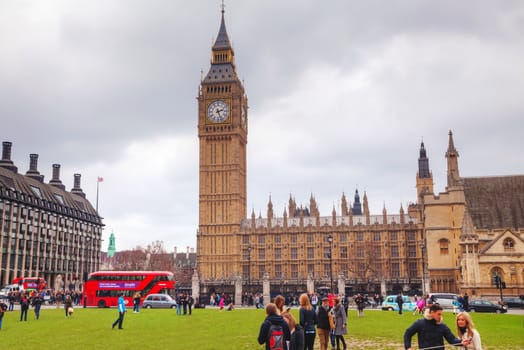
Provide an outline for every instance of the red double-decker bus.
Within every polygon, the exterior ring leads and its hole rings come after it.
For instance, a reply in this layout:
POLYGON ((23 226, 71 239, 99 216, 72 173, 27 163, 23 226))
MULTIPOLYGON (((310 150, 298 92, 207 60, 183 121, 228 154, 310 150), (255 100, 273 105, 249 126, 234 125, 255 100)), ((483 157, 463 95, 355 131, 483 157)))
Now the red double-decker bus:
POLYGON ((44 279, 39 277, 18 277, 13 280, 12 284, 20 285, 19 286, 20 291, 40 291, 42 290, 46 287, 46 283, 44 279))
POLYGON ((124 298, 127 305, 133 305, 133 295, 138 291, 144 299, 148 294, 159 293, 165 293, 169 294, 173 292, 175 285, 173 273, 168 271, 98 271, 90 274, 87 281, 84 284, 84 305, 89 306, 96 306, 102 308, 106 307, 117 306, 120 293, 124 293, 124 298))

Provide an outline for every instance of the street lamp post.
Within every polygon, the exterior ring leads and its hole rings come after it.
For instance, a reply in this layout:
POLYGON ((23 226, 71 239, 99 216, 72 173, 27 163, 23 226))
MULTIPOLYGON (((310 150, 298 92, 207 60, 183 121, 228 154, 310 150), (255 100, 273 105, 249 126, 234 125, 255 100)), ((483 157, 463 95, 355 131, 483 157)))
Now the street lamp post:
POLYGON ((332 255, 332 248, 333 238, 330 234, 327 238, 328 241, 330 245, 329 256, 328 254, 330 261, 330 291, 333 295, 333 274, 332 255))
POLYGON ((425 277, 426 272, 425 267, 425 246, 423 242, 421 245, 421 253, 422 271, 422 276, 421 280, 422 286, 421 285, 422 295, 424 295, 426 294, 425 285, 426 275, 425 277))
POLYGON ((248 249, 248 277, 248 291, 250 291, 250 266, 251 254, 251 250, 252 250, 251 246, 248 246, 247 251, 248 249))

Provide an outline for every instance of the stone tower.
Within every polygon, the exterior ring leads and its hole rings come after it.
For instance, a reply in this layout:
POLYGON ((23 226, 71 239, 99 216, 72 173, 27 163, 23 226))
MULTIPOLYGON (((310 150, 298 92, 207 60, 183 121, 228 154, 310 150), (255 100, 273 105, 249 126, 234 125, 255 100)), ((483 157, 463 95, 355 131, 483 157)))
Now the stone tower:
POLYGON ((247 116, 248 102, 243 85, 237 75, 233 50, 226 30, 223 6, 222 9, 221 22, 216 40, 211 50, 211 66, 201 82, 198 97, 199 177, 199 227, 197 235, 197 263, 199 275, 202 281, 230 278, 239 274, 239 266, 240 257, 238 237, 241 222, 246 216, 246 153, 248 126, 247 116))

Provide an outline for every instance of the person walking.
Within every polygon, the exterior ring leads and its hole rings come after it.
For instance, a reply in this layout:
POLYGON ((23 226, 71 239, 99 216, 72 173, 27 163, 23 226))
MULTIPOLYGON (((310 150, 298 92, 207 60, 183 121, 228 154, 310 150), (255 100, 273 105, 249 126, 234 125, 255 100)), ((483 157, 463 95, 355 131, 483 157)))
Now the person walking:
POLYGON ((224 299, 226 299, 222 296, 219 301, 219 310, 222 311, 224 307, 225 301, 224 299))
POLYGON ((278 314, 277 307, 274 303, 268 303, 265 308, 266 313, 266 317, 261 325, 259 333, 257 340, 259 344, 265 344, 266 350, 270 350, 270 343, 277 341, 281 341, 281 348, 286 349, 286 342, 289 342, 291 337, 290 330, 288 325, 282 316, 278 314), (273 334, 270 333, 273 328, 273 334))
POLYGON ((20 295, 21 314, 20 317, 20 321, 27 321, 27 315, 29 307, 29 301, 25 293, 25 292, 20 295))
POLYGON ((67 294, 65 298, 64 304, 65 314, 66 318, 71 317, 73 314, 73 300, 70 294, 67 294))
POLYGON ((481 338, 479 332, 474 328, 474 324, 471 317, 469 313, 465 312, 461 312, 456 315, 457 336, 463 340, 468 340, 470 341, 469 345, 465 347, 465 350, 482 350, 481 338))
POLYGON ((40 311, 43 300, 40 294, 37 291, 34 296, 32 300, 32 304, 34 308, 34 311, 36 319, 37 320, 39 319, 40 311))
POLYGON ((397 296, 396 301, 398 305, 399 309, 399 315, 402 315, 403 301, 404 303, 403 296, 402 292, 400 292, 397 296))
POLYGON ((118 329, 123 329, 123 322, 126 309, 124 297, 124 293, 120 293, 118 301, 118 307, 119 317, 114 322, 112 325, 112 330, 118 323, 118 329))
POLYGON ((348 349, 345 341, 344 336, 347 332, 346 314, 339 296, 335 300, 334 314, 335 318, 335 327, 334 334, 336 338, 336 350, 340 350, 340 344, 341 342, 344 350, 348 349))
POLYGON ((357 305, 357 313, 358 317, 362 317, 364 316, 363 311, 365 307, 365 300, 363 296, 359 293, 358 293, 354 300, 356 305, 357 305))
POLYGON ((443 308, 438 304, 432 304, 430 308, 425 311, 423 318, 415 321, 404 333, 404 348, 407 350, 413 350, 411 344, 411 340, 414 334, 417 334, 418 338, 418 346, 420 349, 425 348, 429 348, 433 350, 444 350, 444 338, 450 344, 458 346, 459 345, 466 347, 470 344, 468 340, 462 340, 454 336, 448 326, 442 322, 442 316, 443 308))
POLYGON ((329 304, 329 300, 327 296, 324 296, 321 301, 321 305, 317 309, 317 329, 319 337, 320 345, 320 350, 327 350, 330 339, 331 325, 330 327, 329 315, 331 311, 329 304))
POLYGON ((299 323, 304 330, 305 344, 305 350, 313 350, 316 333, 315 326, 317 323, 316 313, 314 307, 310 303, 309 297, 306 293, 300 294, 299 301, 300 306, 299 313, 299 323))

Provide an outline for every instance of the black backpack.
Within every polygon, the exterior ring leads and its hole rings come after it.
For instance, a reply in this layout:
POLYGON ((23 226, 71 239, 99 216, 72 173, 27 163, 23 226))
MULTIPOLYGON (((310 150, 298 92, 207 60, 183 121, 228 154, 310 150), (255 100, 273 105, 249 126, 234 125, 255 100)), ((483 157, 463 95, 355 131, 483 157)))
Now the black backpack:
POLYGON ((285 345, 283 328, 281 325, 271 324, 270 324, 267 341, 270 350, 285 350, 285 345))

